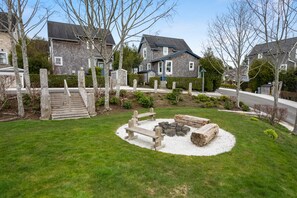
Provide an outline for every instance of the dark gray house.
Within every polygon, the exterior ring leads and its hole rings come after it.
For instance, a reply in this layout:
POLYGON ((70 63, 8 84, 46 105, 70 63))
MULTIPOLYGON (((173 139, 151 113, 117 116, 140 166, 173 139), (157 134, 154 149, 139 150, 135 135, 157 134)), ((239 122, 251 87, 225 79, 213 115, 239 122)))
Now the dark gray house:
MULTIPOLYGON (((95 58, 95 62, 96 66, 103 67, 102 57, 95 48, 96 45, 99 45, 100 38, 96 38, 93 44, 89 43, 81 27, 82 26, 77 25, 48 21, 47 25, 48 29, 48 35, 50 51, 50 57, 53 64, 53 69, 55 74, 76 74, 78 70, 82 67, 87 71, 91 67, 90 54, 91 49, 94 54, 95 58)), ((111 33, 110 33, 106 40, 108 48, 112 49, 112 48, 115 43, 111 33)))
MULTIPOLYGON (((297 68, 297 37, 286 39, 280 41, 279 45, 281 49, 281 53, 279 53, 279 59, 282 60, 281 69, 286 71, 290 68, 297 68)), ((259 44, 257 45, 253 48, 248 56, 248 59, 249 65, 256 59, 265 59, 270 60, 268 59, 272 58, 272 54, 274 55, 278 53, 276 53, 277 47, 277 43, 275 42, 271 42, 267 44, 259 44)))
POLYGON ((148 71, 154 71, 157 76, 161 76, 184 77, 200 77, 199 71, 200 71, 199 61, 200 57, 194 53, 183 39, 165 37, 148 35, 143 35, 139 46, 138 51, 142 56, 143 60, 138 69, 139 72, 148 71))

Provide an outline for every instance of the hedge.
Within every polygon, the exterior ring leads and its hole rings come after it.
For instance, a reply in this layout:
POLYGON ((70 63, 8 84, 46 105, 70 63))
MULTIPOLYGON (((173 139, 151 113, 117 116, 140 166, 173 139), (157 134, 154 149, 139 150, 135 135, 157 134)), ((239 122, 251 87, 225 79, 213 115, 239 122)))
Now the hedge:
MULTIPOLYGON (((70 87, 77 87, 78 85, 78 77, 75 75, 48 75, 48 83, 49 87, 55 87, 59 88, 60 87, 64 87, 64 79, 66 79, 69 88, 70 87)), ((30 77, 31 83, 33 87, 40 87, 40 76, 37 74, 31 74, 30 77)), ((86 87, 93 87, 92 82, 92 76, 88 75, 85 76, 86 87)), ((97 76, 98 87, 104 87, 105 83, 104 82, 104 77, 100 76, 97 76)))
POLYGON ((176 82, 176 88, 188 89, 190 81, 192 84, 192 89, 194 90, 201 91, 202 87, 202 80, 201 78, 197 78, 179 77, 167 77, 167 87, 168 89, 172 89, 172 83, 175 82, 176 82))
POLYGON ((128 85, 132 87, 133 87, 133 80, 135 79, 137 80, 137 84, 139 85, 144 83, 144 75, 142 74, 128 74, 128 85))
POLYGON ((154 81, 157 80, 158 80, 158 85, 160 85, 160 77, 151 77, 149 80, 149 86, 152 88, 154 88, 154 81))
POLYGON ((236 85, 232 84, 221 84, 222 89, 223 88, 235 89, 238 87, 236 85))

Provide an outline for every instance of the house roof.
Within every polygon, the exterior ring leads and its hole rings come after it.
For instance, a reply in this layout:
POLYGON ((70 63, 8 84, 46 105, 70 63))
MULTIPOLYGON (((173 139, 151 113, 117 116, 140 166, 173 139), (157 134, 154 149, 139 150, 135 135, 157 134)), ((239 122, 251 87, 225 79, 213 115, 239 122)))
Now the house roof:
POLYGON ((151 61, 153 64, 153 62, 164 61, 172 58, 177 57, 185 53, 187 53, 194 57, 198 59, 200 59, 200 57, 191 51, 183 50, 170 54, 169 55, 158 58, 151 61))
POLYGON ((175 49, 176 51, 185 50, 192 52, 192 51, 185 41, 183 39, 166 37, 149 35, 144 34, 141 41, 139 48, 140 51, 141 46, 145 39, 150 47, 150 48, 155 49, 159 47, 167 47, 175 49))
MULTIPOLYGON (((79 40, 78 37, 86 37, 86 36, 81 26, 80 25, 70 24, 58 22, 48 21, 47 25, 48 27, 48 37, 53 39, 62 40, 66 40, 75 41, 79 40)), ((116 43, 115 42, 112 35, 110 31, 109 30, 109 34, 107 37, 107 43, 110 44, 114 45, 116 43)))
MULTIPOLYGON (((265 43, 263 44, 259 44, 254 47, 248 56, 253 56, 261 53, 265 53, 263 54, 270 52, 268 53, 276 54, 277 46, 276 48, 277 44, 276 42, 271 42, 267 44, 265 43)), ((291 51, 294 46, 297 42, 297 37, 293 37, 295 38, 290 38, 279 41, 279 43, 282 53, 287 53, 291 51)))
MULTIPOLYGON (((7 32, 8 28, 8 13, 4 12, 0 12, 0 32, 7 32)), ((13 17, 13 25, 12 23, 13 27, 16 23, 16 17, 13 17)))

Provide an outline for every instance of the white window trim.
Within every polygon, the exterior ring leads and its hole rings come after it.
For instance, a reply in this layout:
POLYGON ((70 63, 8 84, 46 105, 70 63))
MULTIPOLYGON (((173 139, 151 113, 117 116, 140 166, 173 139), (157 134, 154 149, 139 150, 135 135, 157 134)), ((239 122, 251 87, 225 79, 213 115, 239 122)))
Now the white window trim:
POLYGON ((2 64, 8 64, 8 56, 7 52, 1 51, 0 53, 4 54, 5 56, 5 63, 2 64))
POLYGON ((162 62, 158 62, 158 74, 161 75, 162 75, 163 71, 163 69, 162 62), (161 69, 161 73, 160 71, 161 69))
POLYGON ((151 70, 151 63, 147 63, 147 70, 151 70))
POLYGON ((166 60, 165 65, 165 71, 166 75, 172 75, 173 71, 173 64, 172 60, 166 60), (171 64, 171 72, 168 72, 167 69, 167 63, 170 62, 171 64))
POLYGON ((163 55, 168 55, 169 52, 167 51, 169 50, 168 47, 163 47, 163 55))
POLYGON ((281 64, 280 66, 280 70, 283 71, 287 71, 287 64, 281 64), (284 67, 284 69, 281 68, 284 67))
POLYGON ((55 65, 59 66, 63 66, 63 57, 61 57, 55 56, 54 59, 55 65), (59 64, 57 64, 57 59, 61 59, 61 63, 59 64))
POLYGON ((194 71, 195 67, 195 63, 192 61, 190 61, 189 64, 189 71, 194 71), (193 67, 191 69, 191 65, 192 63, 193 67))
POLYGON ((263 58, 263 54, 261 53, 259 54, 258 55, 258 59, 262 59, 263 58))
POLYGON ((139 72, 142 71, 143 71, 143 65, 140 65, 139 68, 139 72))
POLYGON ((147 48, 143 48, 143 59, 146 60, 147 58, 147 48))

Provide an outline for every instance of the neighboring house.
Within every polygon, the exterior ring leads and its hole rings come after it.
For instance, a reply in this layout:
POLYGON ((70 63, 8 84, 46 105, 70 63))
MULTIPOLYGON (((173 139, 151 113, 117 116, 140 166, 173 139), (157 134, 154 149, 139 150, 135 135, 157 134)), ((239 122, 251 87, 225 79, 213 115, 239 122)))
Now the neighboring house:
MULTIPOLYGON (((10 37, 8 33, 8 17, 7 13, 3 12, 0 12, 0 68, 8 67, 9 65, 8 57, 11 52, 11 48, 10 37)), ((17 33, 15 32, 14 31, 14 35, 17 40, 17 33)), ((14 21, 13 26, 15 23, 14 21)))
MULTIPOLYGON (((93 50, 95 61, 96 66, 103 68, 103 62, 102 57, 95 48, 96 45, 99 46, 100 38, 96 38, 93 45, 90 43, 85 35, 81 26, 77 25, 48 21, 48 33, 50 52, 50 57, 53 64, 53 69, 55 74, 76 74, 78 70, 83 67, 86 73, 91 66, 90 55, 90 51, 93 50)), ((112 50, 112 48, 115 43, 111 33, 110 33, 106 40, 107 45, 110 50, 112 50)), ((112 68, 112 63, 110 65, 112 68)))
MULTIPOLYGON (((297 37, 293 37, 295 38, 284 39, 286 40, 282 40, 278 43, 281 49, 281 53, 277 53, 279 54, 279 60, 282 60, 281 69, 286 71, 290 68, 297 68, 297 37)), ((271 42, 269 43, 259 44, 254 47, 248 56, 249 64, 250 65, 256 59, 265 59, 269 60, 272 56, 272 54, 274 55, 276 54, 277 46, 276 42, 271 42)))
POLYGON ((148 35, 143 35, 139 47, 138 52, 142 55, 143 59, 142 63, 139 65, 138 72, 141 73, 148 71, 154 71, 157 76, 161 76, 184 77, 200 77, 199 71, 200 71, 199 61, 200 57, 192 52, 192 51, 185 41, 182 39, 165 37, 148 35))

